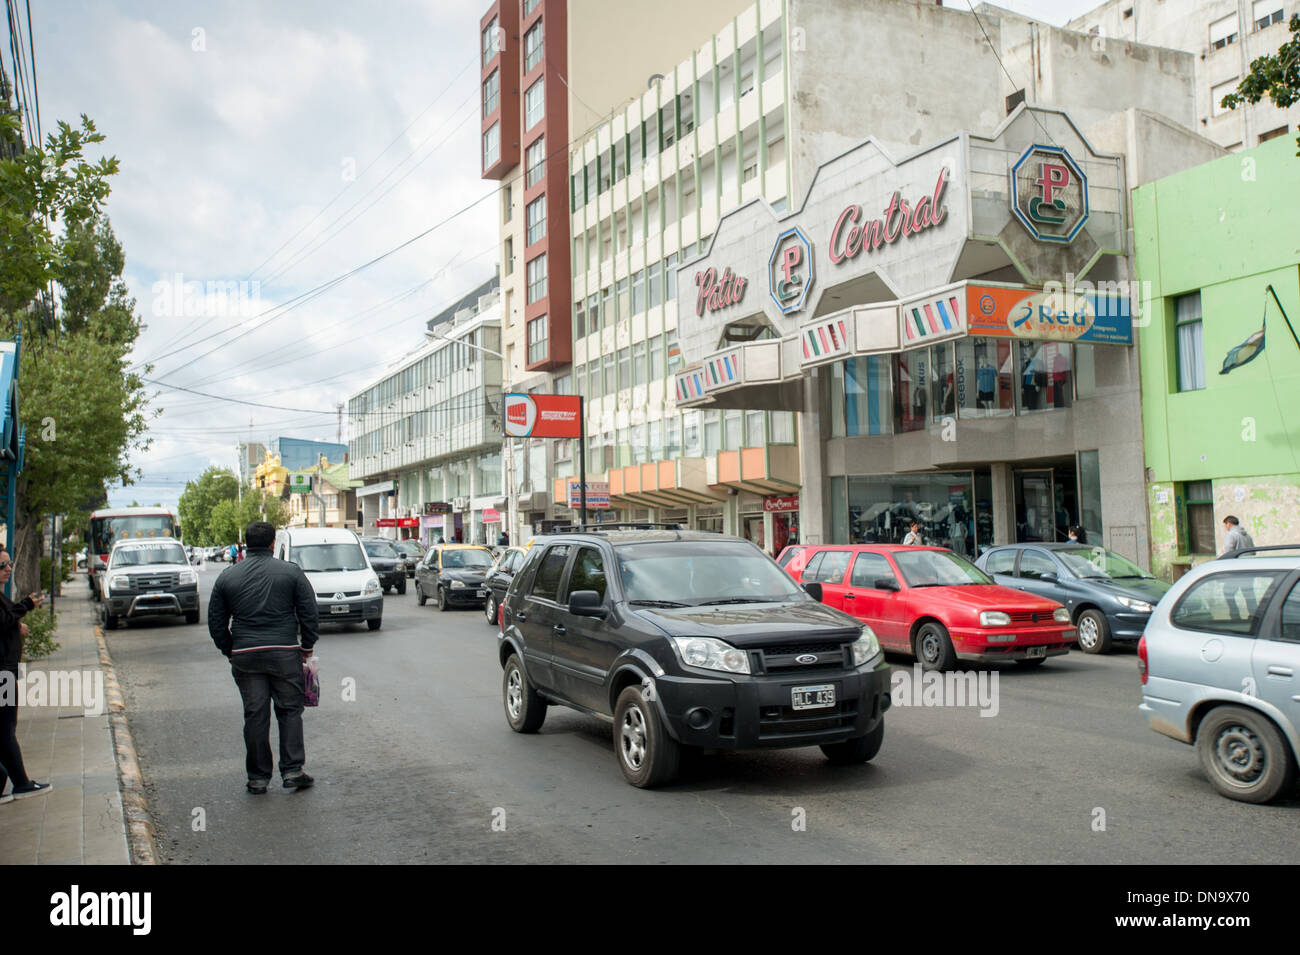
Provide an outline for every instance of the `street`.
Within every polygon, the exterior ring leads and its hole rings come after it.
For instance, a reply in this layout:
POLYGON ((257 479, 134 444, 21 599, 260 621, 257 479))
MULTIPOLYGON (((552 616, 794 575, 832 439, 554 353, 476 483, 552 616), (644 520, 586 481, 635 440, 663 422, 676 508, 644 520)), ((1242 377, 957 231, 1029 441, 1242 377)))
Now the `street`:
MULTIPOLYGON (((978 708, 895 707, 887 713, 885 744, 872 764, 833 768, 816 749, 696 757, 676 785, 650 792, 627 786, 617 768, 608 724, 555 706, 538 736, 511 733, 503 717, 496 634, 479 611, 417 607, 414 591, 386 597, 383 629, 321 627, 322 705, 306 712, 307 769, 317 780, 315 788, 295 794, 274 783, 267 797, 246 794, 238 690, 206 631, 207 593, 225 564, 206 563, 200 571, 204 623, 140 622, 106 634, 141 762, 162 862, 179 863, 639 862, 644 863, 1280 863, 1293 861, 1297 799, 1260 807, 1221 798, 1202 775, 1193 749, 1151 732, 1138 714, 1139 684, 1132 650, 1096 657, 1073 652, 1036 670, 1001 669, 997 715, 983 718, 978 708)), ((910 674, 911 660, 892 661, 910 674)))

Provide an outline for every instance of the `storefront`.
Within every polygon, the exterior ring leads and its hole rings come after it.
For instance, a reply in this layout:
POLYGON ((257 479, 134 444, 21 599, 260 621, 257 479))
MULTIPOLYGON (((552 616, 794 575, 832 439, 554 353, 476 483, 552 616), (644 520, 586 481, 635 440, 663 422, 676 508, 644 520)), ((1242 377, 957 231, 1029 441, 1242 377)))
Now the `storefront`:
MULTIPOLYGON (((966 132, 898 159, 870 140, 819 168, 803 205, 778 217, 762 203, 750 203, 723 217, 708 251, 679 270, 679 314, 693 317, 697 276, 729 270, 753 291, 678 327, 687 366, 676 381, 679 407, 800 410, 798 450, 801 482, 793 511, 742 500, 735 505, 739 533, 774 553, 787 543, 899 542, 916 521, 923 540, 974 557, 993 543, 1065 540, 1069 527, 1082 524, 1090 538, 1146 566, 1139 390, 1135 350, 1124 158, 1095 150, 1063 112, 1021 106, 988 138, 966 132)), ((695 526, 708 526, 698 507, 695 526)))

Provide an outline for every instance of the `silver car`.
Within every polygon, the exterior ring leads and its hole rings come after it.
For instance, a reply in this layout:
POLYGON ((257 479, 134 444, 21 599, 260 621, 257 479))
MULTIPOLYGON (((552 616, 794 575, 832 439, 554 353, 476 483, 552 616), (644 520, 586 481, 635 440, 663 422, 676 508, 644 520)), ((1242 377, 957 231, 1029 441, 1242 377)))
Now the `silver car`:
POLYGON ((1295 556, 1296 547, 1253 548, 1200 565, 1180 579, 1156 606, 1138 648, 1143 697, 1140 707, 1151 729, 1195 746, 1204 772, 1219 793, 1242 802, 1264 803, 1289 794, 1295 786, 1300 745, 1300 556, 1295 556))

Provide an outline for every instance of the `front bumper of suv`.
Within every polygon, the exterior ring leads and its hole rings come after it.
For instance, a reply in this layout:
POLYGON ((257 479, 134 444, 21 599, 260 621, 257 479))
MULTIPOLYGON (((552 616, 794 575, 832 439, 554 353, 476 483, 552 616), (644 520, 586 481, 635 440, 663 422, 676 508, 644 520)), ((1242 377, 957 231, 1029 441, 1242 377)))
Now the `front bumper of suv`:
POLYGON ((890 668, 881 656, 854 670, 821 670, 792 677, 788 674, 708 678, 665 673, 655 678, 655 690, 672 735, 683 744, 710 749, 733 750, 800 747, 836 743, 865 735, 875 728, 890 705, 890 668), (836 704, 827 708, 794 710, 791 702, 794 687, 834 685, 836 704))
POLYGON ((165 591, 147 591, 111 590, 106 602, 106 613, 126 619, 150 616, 178 615, 199 610, 199 592, 197 584, 179 586, 165 591))

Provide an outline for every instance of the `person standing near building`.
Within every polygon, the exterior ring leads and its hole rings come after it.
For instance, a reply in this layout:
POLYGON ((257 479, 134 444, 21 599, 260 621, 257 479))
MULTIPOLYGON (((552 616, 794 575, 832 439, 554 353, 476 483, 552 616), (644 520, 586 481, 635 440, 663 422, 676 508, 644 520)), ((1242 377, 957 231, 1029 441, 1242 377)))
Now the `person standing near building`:
POLYGON ((305 701, 303 665, 318 638, 318 614, 314 590, 300 566, 274 558, 271 551, 276 529, 268 522, 254 522, 246 530, 247 559, 221 572, 209 599, 208 623, 210 635, 219 650, 231 661, 231 670, 243 700, 248 792, 265 794, 273 771, 269 734, 270 709, 273 700, 279 731, 280 770, 284 787, 297 790, 312 786, 314 779, 303 771, 305 756, 302 717, 305 701))
MULTIPOLYGON (((14 603, 0 591, 0 794, 4 791, 7 780, 12 782, 12 793, 0 796, 0 803, 48 793, 52 786, 47 783, 37 783, 27 776, 16 734, 18 711, 18 687, 19 669, 24 639, 29 633, 28 626, 20 619, 28 612, 43 604, 44 596, 35 592, 14 603)), ((0 547, 0 588, 9 581, 14 567, 8 553, 0 547)))
POLYGON ((1222 522, 1226 532, 1224 552, 1219 556, 1227 556, 1235 551, 1255 547, 1253 539, 1240 525, 1238 518, 1232 515, 1227 515, 1222 522))
MULTIPOLYGON (((1248 583, 1229 583, 1225 584, 1224 597, 1227 602, 1229 618, 1251 620, 1258 606, 1253 589, 1248 583), (1244 618, 1239 618, 1236 598, 1239 593, 1242 598, 1245 612, 1244 618)), ((1253 539, 1240 525, 1238 518, 1232 515, 1227 515, 1222 522, 1226 532, 1225 543, 1225 550, 1220 554, 1220 558, 1232 556, 1235 552, 1255 547, 1253 539)))
POLYGON ((902 546, 921 546, 923 542, 920 532, 920 526, 918 521, 911 521, 909 532, 903 537, 902 546))

